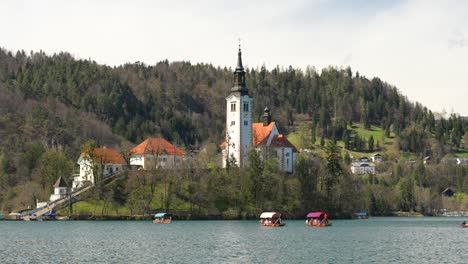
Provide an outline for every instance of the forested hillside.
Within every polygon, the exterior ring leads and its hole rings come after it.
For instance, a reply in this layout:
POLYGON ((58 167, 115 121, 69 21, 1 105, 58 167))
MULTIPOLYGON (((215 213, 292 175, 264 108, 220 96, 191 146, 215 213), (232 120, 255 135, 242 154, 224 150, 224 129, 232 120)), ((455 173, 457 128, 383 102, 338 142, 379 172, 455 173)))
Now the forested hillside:
MULTIPOLYGON (((106 145, 126 149, 129 145, 141 142, 149 135, 162 136, 181 148, 197 151, 207 144, 218 145, 224 138, 225 98, 233 82, 233 70, 212 65, 162 61, 154 65, 147 65, 139 62, 113 67, 98 64, 90 60, 77 60, 67 53, 48 55, 42 52, 27 54, 23 51, 11 52, 1 49, 0 56, 0 203, 15 200, 14 205, 27 205, 38 197, 44 200, 56 175, 72 173, 82 145, 89 140, 94 140, 99 145, 106 145)), ((348 68, 342 69, 331 67, 318 71, 311 67, 304 69, 277 67, 269 71, 264 66, 248 69, 246 75, 249 92, 254 99, 254 120, 259 120, 266 105, 270 108, 274 118, 285 133, 297 131, 300 124, 306 124, 312 133, 310 145, 327 141, 343 141, 345 149, 362 152, 369 151, 369 138, 363 138, 351 128, 358 122, 365 129, 380 127, 387 138, 393 137, 399 151, 410 153, 416 157, 432 156, 438 162, 447 154, 457 154, 468 141, 468 122, 453 113, 448 119, 435 120, 435 114, 420 104, 409 101, 394 87, 377 78, 369 79, 348 68)), ((233 66, 236 60, 233 52, 233 66)), ((248 62, 248 53, 244 59, 248 62)))

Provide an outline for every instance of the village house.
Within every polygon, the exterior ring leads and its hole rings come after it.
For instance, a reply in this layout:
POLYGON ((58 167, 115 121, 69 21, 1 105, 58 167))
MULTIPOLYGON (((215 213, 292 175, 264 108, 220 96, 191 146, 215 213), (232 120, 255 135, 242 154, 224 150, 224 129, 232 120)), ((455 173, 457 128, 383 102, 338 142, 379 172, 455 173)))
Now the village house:
POLYGON ((370 159, 366 158, 361 158, 352 162, 350 167, 353 174, 360 174, 358 175, 367 174, 375 174, 376 170, 375 169, 375 165, 370 159))
POLYGON ((84 183, 88 182, 92 184, 95 184, 96 177, 95 173, 99 173, 99 177, 100 175, 104 179, 123 170, 126 167, 127 163, 123 157, 115 150, 111 148, 104 147, 93 149, 92 153, 82 152, 77 162, 79 166, 79 174, 75 176, 72 184, 72 189, 76 189, 81 187, 84 183))
POLYGON ((68 185, 62 176, 60 176, 60 178, 55 182, 54 187, 54 194, 50 195, 50 196, 49 200, 52 202, 66 197, 68 195, 69 191, 69 187, 68 185))
POLYGON ((383 158, 381 154, 377 153, 373 155, 372 155, 370 159, 375 163, 375 162, 379 162, 383 161, 383 158))
POLYGON ((150 137, 137 146, 131 150, 130 155, 130 165, 139 167, 146 170, 150 170, 160 168, 168 169, 175 168, 185 159, 186 153, 173 145, 166 140, 162 138, 158 138, 150 137))
POLYGON ((253 98, 249 95, 245 80, 245 72, 242 63, 241 51, 239 47, 237 66, 234 73, 234 85, 231 89, 230 93, 226 98, 226 140, 221 144, 223 160, 222 164, 225 168, 228 162, 232 165, 237 166, 242 168, 248 166, 248 154, 250 150, 254 149, 261 153, 262 157, 266 158, 270 153, 274 153, 279 163, 279 169, 284 172, 293 173, 294 165, 297 156, 298 150, 284 135, 279 133, 276 123, 271 120, 270 110, 265 108, 263 116, 263 122, 259 123, 253 123, 252 114, 252 104, 253 98))
POLYGON ((447 188, 445 189, 441 192, 442 197, 443 196, 448 197, 453 197, 455 193, 452 189, 448 188, 447 188))

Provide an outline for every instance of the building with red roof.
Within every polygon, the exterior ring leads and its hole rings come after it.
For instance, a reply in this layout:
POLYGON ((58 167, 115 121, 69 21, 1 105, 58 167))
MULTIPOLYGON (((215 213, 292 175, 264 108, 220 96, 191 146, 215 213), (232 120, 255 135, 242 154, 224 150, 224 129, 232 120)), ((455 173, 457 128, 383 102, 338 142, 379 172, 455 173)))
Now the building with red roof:
POLYGON ((72 188, 75 189, 80 187, 87 182, 94 184, 96 179, 94 173, 99 173, 102 179, 110 176, 123 170, 127 163, 123 157, 119 152, 114 149, 105 147, 95 148, 91 151, 87 152, 82 152, 77 162, 80 168, 80 172, 79 175, 75 176, 72 184, 72 188))
POLYGON ((242 168, 248 166, 248 153, 254 147, 258 152, 263 151, 266 156, 270 151, 264 151, 266 148, 273 149, 276 153, 282 171, 293 172, 294 162, 296 159, 297 150, 286 137, 279 133, 276 123, 271 121, 270 111, 267 106, 264 112, 263 119, 263 123, 253 123, 252 114, 252 109, 253 99, 250 95, 245 80, 246 73, 242 64, 242 53, 239 45, 239 51, 237 55, 237 65, 234 74, 234 85, 226 98, 226 139, 221 145, 223 152, 223 167, 227 167, 228 162, 232 166, 237 166, 242 168))
POLYGON ((150 137, 132 149, 130 153, 130 165, 134 166, 138 166, 142 168, 147 170, 159 168, 173 168, 179 165, 185 157, 186 153, 164 139, 160 138, 150 137))
POLYGON ((264 159, 270 151, 264 151, 264 149, 274 150, 280 164, 280 170, 292 173, 297 153, 297 149, 283 135, 279 133, 276 123, 271 121, 271 117, 268 108, 265 108, 262 123, 253 123, 252 114, 252 109, 253 99, 250 95, 245 81, 245 71, 242 64, 241 50, 239 46, 237 65, 234 72, 234 86, 231 88, 230 93, 226 98, 226 140, 221 144, 223 160, 223 167, 227 167, 228 162, 231 166, 246 167, 248 164, 248 153, 253 148, 263 153, 264 159))
POLYGON ((270 111, 267 106, 264 110, 263 119, 262 123, 252 123, 253 131, 253 145, 259 152, 263 152, 263 158, 271 158, 266 155, 274 154, 278 161, 281 171, 292 173, 294 169, 294 165, 298 151, 296 147, 282 134, 280 134, 275 122, 274 123, 271 119, 270 111), (271 151, 266 151, 267 149, 271 151))
MULTIPOLYGON (((280 134, 275 122, 271 121, 270 111, 267 106, 264 111, 263 119, 263 123, 252 123, 252 146, 258 151, 263 153, 263 158, 270 158, 265 156, 272 151, 266 151, 266 149, 273 150, 278 160, 281 171, 292 173, 294 169, 294 165, 298 151, 296 147, 282 134, 280 134)), ((223 150, 223 159, 226 159, 228 145, 226 140, 220 146, 223 150)))

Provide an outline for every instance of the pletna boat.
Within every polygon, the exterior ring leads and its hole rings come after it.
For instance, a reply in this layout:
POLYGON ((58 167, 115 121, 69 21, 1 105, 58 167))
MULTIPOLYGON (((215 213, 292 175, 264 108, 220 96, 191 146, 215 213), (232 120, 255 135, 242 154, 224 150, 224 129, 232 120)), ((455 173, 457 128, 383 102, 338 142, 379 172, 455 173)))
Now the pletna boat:
POLYGON ((52 221, 56 220, 57 214, 55 213, 47 213, 43 214, 40 218, 39 216, 38 219, 40 221, 52 221))
POLYGON ((24 220, 22 215, 19 213, 10 213, 7 217, 3 218, 2 219, 2 220, 9 221, 22 221, 24 220))
POLYGON ((368 212, 359 212, 361 213, 356 213, 355 215, 357 219, 368 219, 369 217, 367 213, 368 212))
POLYGON ((260 219, 260 223, 262 226, 273 227, 281 227, 285 225, 281 218, 281 213, 275 212, 264 212, 260 215, 261 221, 260 219))
POLYGON ((172 219, 172 216, 170 214, 164 213, 158 213, 154 215, 154 218, 153 223, 171 223, 172 219))
POLYGON ((308 213, 306 217, 306 223, 308 226, 319 227, 325 227, 330 226, 333 224, 328 220, 329 216, 326 212, 310 212, 312 213, 308 213))

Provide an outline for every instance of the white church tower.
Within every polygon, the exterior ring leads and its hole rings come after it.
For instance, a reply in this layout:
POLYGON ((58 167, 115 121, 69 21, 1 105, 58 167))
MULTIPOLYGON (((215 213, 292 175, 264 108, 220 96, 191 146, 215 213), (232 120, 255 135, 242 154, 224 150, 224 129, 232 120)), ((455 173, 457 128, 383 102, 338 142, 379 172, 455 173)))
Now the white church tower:
POLYGON ((248 154, 252 146, 252 98, 249 96, 245 81, 245 72, 242 63, 240 44, 239 46, 237 65, 234 74, 234 85, 231 89, 230 93, 226 98, 226 142, 223 153, 223 167, 226 167, 228 161, 232 166, 245 167, 248 162, 248 154))

